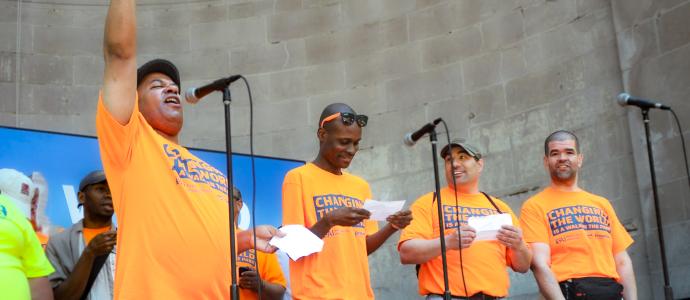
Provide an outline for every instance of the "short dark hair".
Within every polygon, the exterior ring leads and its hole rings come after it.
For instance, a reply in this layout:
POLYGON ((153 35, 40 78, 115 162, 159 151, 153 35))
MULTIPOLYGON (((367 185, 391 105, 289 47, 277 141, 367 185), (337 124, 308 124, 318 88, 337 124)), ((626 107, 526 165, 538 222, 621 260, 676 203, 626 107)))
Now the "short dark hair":
POLYGON ((578 154, 580 152, 579 141, 576 135, 570 131, 564 130, 559 130, 552 133, 545 139, 544 144, 544 152, 545 156, 548 156, 549 150, 548 144, 553 141, 562 141, 571 140, 575 141, 575 148, 578 154))
MULTIPOLYGON (((347 112, 349 113, 356 114, 356 113, 349 105, 342 103, 332 103, 325 107, 322 112, 318 122, 319 126, 320 125, 324 119, 336 113, 343 113, 347 112)), ((324 128, 328 126, 327 123, 325 125, 324 123, 324 128)))

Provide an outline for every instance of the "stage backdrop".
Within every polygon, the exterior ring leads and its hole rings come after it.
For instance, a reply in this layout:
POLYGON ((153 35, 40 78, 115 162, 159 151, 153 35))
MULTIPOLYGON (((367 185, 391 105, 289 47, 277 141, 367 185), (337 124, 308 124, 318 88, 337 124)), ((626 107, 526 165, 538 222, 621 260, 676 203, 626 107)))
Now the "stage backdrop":
MULTIPOLYGON (((91 170, 102 169, 97 140, 93 137, 29 130, 0 126, 0 169, 14 169, 32 178, 36 186, 40 189, 41 199, 44 204, 45 210, 40 217, 42 225, 65 228, 82 218, 83 213, 77 206, 77 193, 80 179, 91 170)), ((255 166, 257 182, 256 204, 256 223, 280 226, 282 209, 281 198, 282 179, 288 170, 303 165, 303 161, 259 156, 255 156, 255 166)), ((252 199, 251 160, 249 155, 233 154, 233 166, 234 184, 241 190, 245 204, 240 216, 240 227, 244 229, 251 225, 250 211, 252 199)), ((225 153, 198 149, 189 149, 197 156, 227 175, 225 153)))

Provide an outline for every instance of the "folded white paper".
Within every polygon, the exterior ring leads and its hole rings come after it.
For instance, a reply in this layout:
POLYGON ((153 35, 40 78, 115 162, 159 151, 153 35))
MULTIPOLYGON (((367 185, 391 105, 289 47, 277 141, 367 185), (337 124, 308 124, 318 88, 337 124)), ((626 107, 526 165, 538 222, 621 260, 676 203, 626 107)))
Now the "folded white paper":
POLYGON ((320 252, 323 248, 324 242, 310 231, 310 230, 301 225, 286 225, 280 228, 280 231, 286 234, 284 237, 273 237, 268 243, 278 248, 287 254, 291 259, 295 261, 302 257, 310 255, 310 254, 320 252))
POLYGON ((395 201, 386 201, 368 200, 364 202, 363 208, 371 212, 370 220, 385 221, 387 217, 401 210, 405 204, 405 200, 395 201))
POLYGON ((477 217, 470 217, 468 220, 468 225, 476 230, 476 241, 487 240, 496 240, 496 236, 502 225, 512 225, 512 219, 510 214, 505 213, 501 214, 497 214, 485 216, 477 217))

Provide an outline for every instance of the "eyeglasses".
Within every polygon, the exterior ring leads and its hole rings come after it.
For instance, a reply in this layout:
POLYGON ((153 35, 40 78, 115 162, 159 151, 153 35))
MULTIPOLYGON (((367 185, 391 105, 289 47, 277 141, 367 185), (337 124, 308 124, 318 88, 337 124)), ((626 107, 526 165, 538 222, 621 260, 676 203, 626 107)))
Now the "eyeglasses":
POLYGON ((335 119, 340 116, 342 121, 344 125, 349 126, 356 122, 359 127, 366 127, 368 120, 368 116, 364 115, 357 115, 352 113, 346 112, 339 112, 329 116, 325 118, 321 121, 320 128, 323 128, 324 124, 335 119))

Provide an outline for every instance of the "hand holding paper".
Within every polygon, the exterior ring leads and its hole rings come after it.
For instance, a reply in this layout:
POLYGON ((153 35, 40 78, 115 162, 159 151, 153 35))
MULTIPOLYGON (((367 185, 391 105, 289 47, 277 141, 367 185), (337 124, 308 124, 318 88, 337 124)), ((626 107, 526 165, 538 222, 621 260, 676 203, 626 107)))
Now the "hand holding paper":
POLYGON ((477 241, 486 240, 497 240, 497 236, 498 232, 502 227, 502 225, 512 225, 512 219, 510 214, 502 213, 504 214, 497 214, 485 216, 477 217, 470 217, 467 224, 475 229, 477 234, 476 239, 477 241))
POLYGON ((412 213, 410 210, 401 210, 387 217, 386 220, 394 229, 398 230, 406 228, 411 222, 413 218, 412 213))
POLYGON ((510 225, 503 225, 496 236, 498 241, 510 248, 517 249, 524 244, 522 236, 522 231, 518 228, 514 226, 510 225))
POLYGON ((371 212, 369 219, 379 221, 386 221, 387 217, 394 214, 402 209, 405 203, 405 200, 395 201, 388 201, 366 200, 364 204, 363 208, 371 212))
POLYGON ((287 225, 280 228, 280 230, 286 235, 283 237, 275 237, 271 239, 269 243, 283 251, 294 261, 304 256, 319 252, 323 249, 324 242, 315 235, 308 229, 301 225, 287 225))

